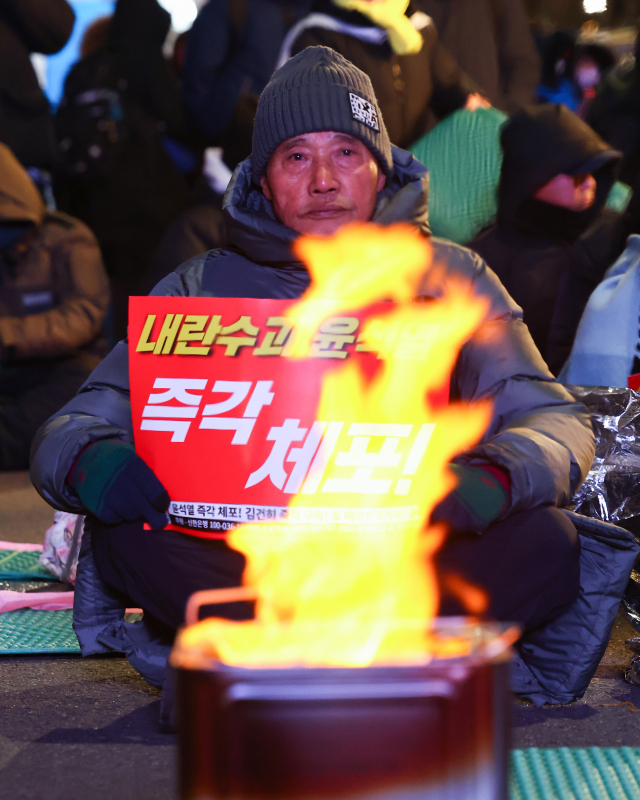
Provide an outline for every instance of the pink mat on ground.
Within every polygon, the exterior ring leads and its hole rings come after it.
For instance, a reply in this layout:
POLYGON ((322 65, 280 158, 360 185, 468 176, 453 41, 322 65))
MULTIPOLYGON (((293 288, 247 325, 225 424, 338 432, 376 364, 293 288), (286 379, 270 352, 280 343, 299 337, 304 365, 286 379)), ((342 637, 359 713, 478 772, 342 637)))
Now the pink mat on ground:
MULTIPOLYGON (((35 610, 52 611, 69 609, 73 608, 74 592, 21 592, 9 590, 0 590, 0 613, 16 610, 22 608, 31 608, 35 610)), ((33 551, 42 551, 42 545, 27 543, 19 543, 0 540, 0 550, 33 551)), ((141 614, 142 610, 138 608, 128 608, 125 613, 134 613, 141 614)), ((51 580, 56 580, 53 574, 51 580)))
POLYGON ((32 608, 35 610, 52 611, 70 609, 73 607, 74 592, 21 592, 9 590, 0 590, 0 613, 16 610, 22 608, 32 608))
POLYGON ((0 541, 0 550, 30 551, 43 551, 43 546, 38 544, 26 543, 13 542, 5 541, 0 541))
MULTIPOLYGON (((52 611, 69 609, 73 607, 74 591, 62 592, 21 592, 9 590, 0 590, 0 613, 16 610, 22 608, 31 608, 35 610, 52 611)), ((125 613, 144 613, 138 608, 127 608, 125 613)))

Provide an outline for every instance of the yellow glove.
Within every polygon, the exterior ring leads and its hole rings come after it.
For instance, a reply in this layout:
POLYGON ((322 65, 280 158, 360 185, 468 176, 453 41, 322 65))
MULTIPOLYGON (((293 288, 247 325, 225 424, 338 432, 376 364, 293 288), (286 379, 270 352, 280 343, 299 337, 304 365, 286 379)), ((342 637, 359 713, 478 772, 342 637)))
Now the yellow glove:
POLYGON ((421 49, 423 42, 422 37, 405 15, 410 0, 332 0, 336 5, 347 10, 357 11, 367 17, 377 26, 382 28, 387 32, 392 50, 398 55, 408 55, 418 53, 421 49))

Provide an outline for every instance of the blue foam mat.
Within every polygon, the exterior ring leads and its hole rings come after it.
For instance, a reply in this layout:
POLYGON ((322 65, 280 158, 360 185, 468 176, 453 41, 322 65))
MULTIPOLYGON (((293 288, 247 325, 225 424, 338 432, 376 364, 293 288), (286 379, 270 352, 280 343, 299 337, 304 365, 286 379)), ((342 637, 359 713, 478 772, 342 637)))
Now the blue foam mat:
POLYGON ((0 614, 0 656, 35 654, 75 654, 80 652, 78 641, 72 626, 72 610, 48 611, 38 611, 26 608, 0 614))
POLYGON ((621 747, 617 748, 591 748, 524 749, 513 750, 511 758, 510 800, 633 800, 640 799, 640 748, 621 747))
POLYGON ((42 552, 41 550, 35 551, 0 550, 0 580, 31 580, 35 579, 51 581, 56 579, 46 568, 39 563, 39 558, 42 552))

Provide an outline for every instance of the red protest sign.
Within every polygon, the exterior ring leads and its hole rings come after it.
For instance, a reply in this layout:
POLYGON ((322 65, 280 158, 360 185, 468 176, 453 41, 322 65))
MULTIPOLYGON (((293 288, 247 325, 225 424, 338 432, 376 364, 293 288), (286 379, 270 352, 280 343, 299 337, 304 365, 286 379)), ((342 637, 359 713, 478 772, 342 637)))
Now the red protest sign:
MULTIPOLYGON (((221 538, 237 524, 292 519, 302 522, 354 524, 405 521, 413 512, 401 499, 429 443, 429 425, 349 424, 340 419, 320 420, 316 416, 324 373, 356 358, 370 378, 380 364, 359 338, 364 319, 389 311, 389 304, 379 304, 364 311, 326 318, 314 338, 309 359, 293 360, 286 356, 291 329, 284 316, 292 301, 222 298, 134 297, 130 298, 129 333, 131 404, 136 450, 169 491, 171 528, 206 538, 221 538), (288 509, 292 497, 297 494, 305 498, 305 508, 288 509), (384 509, 366 499, 374 495, 387 495, 384 509), (327 476, 331 463, 340 468, 327 476)), ((406 335, 406 347, 416 346, 406 335)))

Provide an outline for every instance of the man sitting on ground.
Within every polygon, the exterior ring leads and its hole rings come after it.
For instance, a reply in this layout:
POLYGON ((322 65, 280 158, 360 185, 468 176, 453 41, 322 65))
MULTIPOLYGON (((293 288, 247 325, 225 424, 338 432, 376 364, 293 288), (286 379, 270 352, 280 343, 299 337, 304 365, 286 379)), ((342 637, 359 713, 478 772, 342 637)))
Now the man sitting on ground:
MULTIPOLYGON (((518 308, 483 261, 468 250, 441 240, 433 240, 434 262, 446 268, 446 277, 460 276, 489 299, 490 307, 482 327, 462 348, 451 382, 451 397, 468 401, 492 398, 494 414, 482 443, 454 459, 459 485, 437 508, 433 518, 447 520, 454 533, 439 555, 441 568, 455 571, 489 591, 491 616, 533 628, 556 616, 579 595, 579 545, 576 530, 558 507, 567 504, 590 467, 594 451, 593 433, 585 410, 554 380, 533 344, 518 308)), ((252 157, 238 166, 223 202, 230 246, 192 259, 161 282, 153 295, 298 299, 311 282, 303 264, 296 262, 289 247, 299 234, 331 234, 347 223, 370 220, 382 224, 409 220, 427 237, 427 170, 409 154, 391 146, 369 78, 333 50, 314 46, 297 55, 276 72, 261 96, 255 123, 252 157)), ((120 342, 75 398, 41 429, 33 451, 32 478, 41 495, 57 508, 86 513, 91 545, 84 543, 78 579, 90 560, 102 585, 172 631, 183 623, 186 601, 193 591, 239 585, 245 559, 225 544, 164 529, 169 498, 161 483, 134 450, 130 402, 127 344, 120 342), (145 519, 154 530, 143 530, 145 519)), ((249 611, 239 604, 216 608, 234 619, 249 611)), ((443 613, 459 611, 452 600, 444 599, 443 613)), ((420 293, 431 298, 443 290, 441 284, 420 293)))

